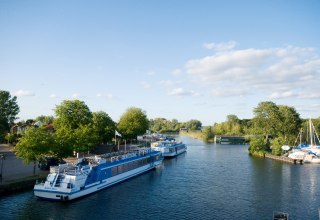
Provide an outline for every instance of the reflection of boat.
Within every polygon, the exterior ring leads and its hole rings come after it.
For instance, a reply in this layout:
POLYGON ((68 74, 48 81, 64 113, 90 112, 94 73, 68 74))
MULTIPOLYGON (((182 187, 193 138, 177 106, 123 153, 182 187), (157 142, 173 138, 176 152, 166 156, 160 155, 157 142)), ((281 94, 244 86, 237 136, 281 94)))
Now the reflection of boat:
POLYGON ((183 153, 186 152, 187 148, 187 146, 181 142, 179 143, 174 140, 168 141, 170 140, 165 140, 167 141, 159 141, 151 143, 151 147, 152 149, 157 151, 161 151, 164 157, 173 157, 183 153))
POLYGON ((70 164, 65 164, 53 167, 50 168, 50 173, 44 183, 37 183, 34 187, 34 192, 35 196, 45 199, 62 201, 71 200, 84 196, 120 182, 155 168, 162 164, 163 157, 160 151, 151 151, 150 148, 139 148, 128 153, 111 153, 98 156, 88 157, 79 159, 76 165, 70 164))

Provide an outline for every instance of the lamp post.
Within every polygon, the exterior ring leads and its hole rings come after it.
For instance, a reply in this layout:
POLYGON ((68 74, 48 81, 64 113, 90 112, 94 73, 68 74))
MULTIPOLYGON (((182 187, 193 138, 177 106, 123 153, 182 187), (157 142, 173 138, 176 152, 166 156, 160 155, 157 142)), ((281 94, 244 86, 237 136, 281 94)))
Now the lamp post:
POLYGON ((1 170, 0 175, 0 183, 2 183, 2 178, 3 164, 3 160, 5 160, 5 155, 4 154, 0 154, 1 164, 1 168, 0 172, 1 170))

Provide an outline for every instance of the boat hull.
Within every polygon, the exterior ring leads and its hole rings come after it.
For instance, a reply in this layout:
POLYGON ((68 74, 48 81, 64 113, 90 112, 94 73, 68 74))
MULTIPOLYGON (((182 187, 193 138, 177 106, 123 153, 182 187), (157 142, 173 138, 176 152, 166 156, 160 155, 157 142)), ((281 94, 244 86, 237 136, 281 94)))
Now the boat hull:
POLYGON ((81 189, 70 189, 66 190, 66 189, 62 190, 57 187, 45 188, 43 184, 36 184, 34 187, 34 195, 41 199, 59 201, 68 201, 80 198, 87 195, 91 194, 106 188, 118 183, 147 172, 160 166, 162 162, 162 159, 146 165, 137 168, 121 174, 87 185, 81 189))

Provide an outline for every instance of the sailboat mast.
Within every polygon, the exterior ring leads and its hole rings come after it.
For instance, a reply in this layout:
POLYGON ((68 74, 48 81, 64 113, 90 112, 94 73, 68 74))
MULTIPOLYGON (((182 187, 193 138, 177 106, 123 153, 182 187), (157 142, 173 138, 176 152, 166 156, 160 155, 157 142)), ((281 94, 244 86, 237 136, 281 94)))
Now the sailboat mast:
POLYGON ((311 117, 309 120, 310 137, 310 145, 313 146, 314 146, 313 141, 313 131, 311 117))

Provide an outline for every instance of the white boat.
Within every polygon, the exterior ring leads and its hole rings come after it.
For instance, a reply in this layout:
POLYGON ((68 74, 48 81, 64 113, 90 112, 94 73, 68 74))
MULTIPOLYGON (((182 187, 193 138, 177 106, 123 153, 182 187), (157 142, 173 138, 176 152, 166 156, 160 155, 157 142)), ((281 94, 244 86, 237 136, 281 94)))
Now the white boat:
POLYGON ((306 155, 308 153, 300 150, 295 150, 297 151, 294 151, 288 155, 288 157, 296 160, 304 160, 304 159, 306 155))
POLYGON ((34 195, 43 199, 65 201, 72 200, 93 193, 110 186, 160 166, 163 160, 162 152, 158 151, 153 151, 149 148, 139 148, 128 153, 111 153, 98 156, 82 158, 74 165, 69 163, 53 167, 50 168, 50 173, 47 177, 46 182, 38 183, 34 186, 34 195))
POLYGON ((162 152, 163 156, 166 157, 174 157, 187 151, 187 146, 181 142, 179 142, 179 143, 174 140, 168 141, 170 140, 165 140, 167 141, 159 141, 151 143, 151 149, 162 152))
POLYGON ((320 163, 320 157, 316 155, 312 154, 314 153, 308 153, 310 154, 306 154, 306 156, 304 158, 304 163, 320 163))
POLYGON ((319 137, 311 120, 310 118, 308 125, 306 135, 307 133, 307 138, 303 144, 302 141, 302 131, 300 132, 298 137, 300 138, 300 144, 292 150, 288 157, 292 158, 293 159, 299 159, 299 160, 303 159, 305 163, 320 163, 320 150, 319 141, 319 137))

